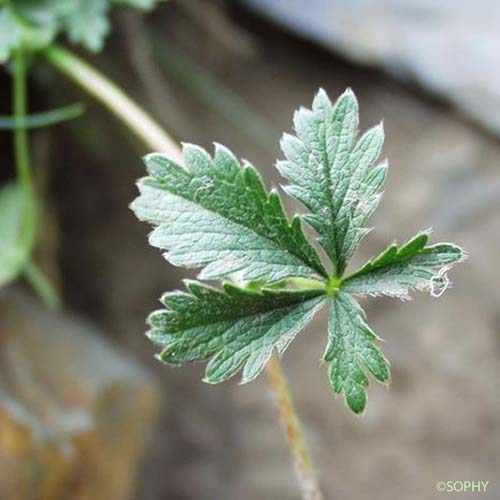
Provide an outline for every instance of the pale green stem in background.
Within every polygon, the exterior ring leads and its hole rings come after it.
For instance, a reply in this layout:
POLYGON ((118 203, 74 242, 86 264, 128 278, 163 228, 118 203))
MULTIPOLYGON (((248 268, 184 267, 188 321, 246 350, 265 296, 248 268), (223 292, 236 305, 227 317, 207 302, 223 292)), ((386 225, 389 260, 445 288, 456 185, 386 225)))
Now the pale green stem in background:
POLYGON ((262 115, 257 112, 238 94, 222 83, 204 68, 196 63, 184 53, 159 34, 153 37, 156 56, 164 71, 185 90, 189 92, 205 106, 210 108, 223 117, 247 136, 260 148, 275 155, 275 140, 280 136, 262 115))
POLYGON ((30 259, 25 265, 24 272, 25 277, 44 303, 49 309, 58 310, 61 308, 61 300, 59 294, 37 265, 33 263, 30 259))
POLYGON ((78 85, 98 100, 105 106, 126 125, 150 148, 154 151, 164 153, 175 161, 182 162, 182 158, 179 148, 172 138, 162 129, 160 125, 145 112, 121 89, 97 70, 66 49, 58 46, 50 46, 44 52, 48 61, 71 79, 78 85))
POLYGON ((33 202, 34 194, 31 173, 29 151, 25 120, 27 111, 27 92, 25 56, 21 48, 15 51, 14 58, 14 77, 13 100, 13 108, 16 126, 14 136, 14 145, 17 175, 19 183, 23 193, 25 204, 33 202))
MULTIPOLYGON (((45 55, 50 62, 110 110, 140 138, 145 144, 153 149, 164 153, 178 162, 182 162, 182 156, 180 148, 168 134, 118 87, 95 69, 65 49, 57 46, 52 46, 45 50, 45 55)), ((276 397, 281 421, 288 438, 288 445, 295 464, 303 500, 321 500, 322 497, 305 442, 304 435, 295 412, 284 374, 279 360, 274 355, 268 364, 267 371, 269 384, 276 397)), ((295 285, 299 285, 303 288, 309 288, 325 290, 325 284, 315 280, 305 280, 297 277, 295 285)))
POLYGON ((32 114, 24 117, 23 121, 19 124, 15 116, 0 116, 0 130, 14 130, 17 128, 31 129, 42 128, 53 125, 79 117, 84 113, 84 106, 80 104, 71 104, 73 105, 66 106, 48 111, 32 114))
POLYGON ((57 308, 60 304, 60 299, 56 291, 38 268, 32 261, 30 257, 36 240, 37 222, 38 217, 36 197, 33 184, 30 161, 30 156, 27 132, 27 81, 25 55, 20 48, 14 55, 13 107, 14 119, 14 149, 17 177, 23 196, 23 207, 21 231, 20 239, 24 248, 26 261, 23 269, 25 276, 46 305, 51 308, 57 308))

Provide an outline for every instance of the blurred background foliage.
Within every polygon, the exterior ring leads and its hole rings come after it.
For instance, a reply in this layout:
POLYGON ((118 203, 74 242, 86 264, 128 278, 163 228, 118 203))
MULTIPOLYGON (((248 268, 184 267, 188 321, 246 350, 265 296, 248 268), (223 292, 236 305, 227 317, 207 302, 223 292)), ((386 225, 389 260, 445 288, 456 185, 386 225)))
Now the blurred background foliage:
MULTIPOLYGON (((320 85, 333 97, 352 86, 360 100, 362 129, 384 117, 390 166, 387 193, 373 221, 378 230, 367 239, 355 264, 384 248, 394 233, 404 239, 423 227, 433 227, 443 240, 449 238, 469 250, 469 261, 454 272, 455 288, 438 301, 423 296, 406 308, 384 298, 365 302, 370 321, 386 340, 385 351, 392 361, 393 383, 389 391, 374 385, 367 413, 358 420, 333 398, 322 370, 313 369, 324 347, 325 317, 319 317, 297 340, 284 361, 328 499, 427 499, 437 497, 436 480, 490 480, 490 488, 481 498, 498 498, 497 476, 500 465, 500 405, 499 276, 496 263, 500 247, 500 165, 498 67, 500 10, 495 0, 481 0, 479 8, 464 0, 449 3, 415 0, 316 0, 309 3, 270 1, 181 0, 161 3, 147 16, 128 9, 113 9, 110 34, 102 53, 81 55, 118 83, 177 139, 208 147, 216 140, 259 167, 270 186, 281 182, 273 166, 279 155, 279 135, 291 129, 292 110, 309 102, 320 85)), ((146 245, 147 227, 138 223, 127 207, 136 194, 134 183, 145 172, 140 158, 150 150, 99 105, 35 55, 29 61, 29 114, 55 109, 71 121, 29 130, 29 140, 36 190, 42 208, 33 259, 21 278, 12 282, 8 233, 15 230, 16 194, 8 187, 0 198, 0 348, 0 499, 88 499, 298 499, 294 475, 263 379, 243 388, 232 382, 216 386, 201 384, 201 366, 167 369, 152 359, 153 349, 143 335, 145 318, 162 292, 177 286, 181 274, 146 245), (32 290, 37 279, 48 279, 62 299, 63 308, 49 309, 32 290)), ((14 177, 11 110, 12 64, 0 69, 0 182, 7 187, 14 177)), ((57 298, 49 293, 44 302, 57 307, 57 298)), ((302 208, 289 203, 290 214, 302 208)))

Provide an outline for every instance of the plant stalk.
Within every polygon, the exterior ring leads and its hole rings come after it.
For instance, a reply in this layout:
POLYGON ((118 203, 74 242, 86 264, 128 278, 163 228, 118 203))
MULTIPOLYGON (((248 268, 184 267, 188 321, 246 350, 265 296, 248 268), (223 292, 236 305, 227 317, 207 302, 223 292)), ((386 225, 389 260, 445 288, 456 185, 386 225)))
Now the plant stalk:
POLYGON ((300 487, 303 500, 322 500, 323 498, 314 469, 309 451, 306 444, 304 434, 295 410, 284 371, 280 362, 277 356, 274 353, 266 367, 266 371, 268 382, 276 400, 277 407, 281 422, 286 434, 289 448, 299 482, 300 487))
MULTIPOLYGON (((166 132, 118 87, 95 69, 65 49, 57 46, 53 46, 46 49, 45 54, 48 60, 77 84, 102 103, 136 134, 146 145, 162 152, 182 163, 182 154, 180 148, 166 132)), ((287 435, 288 444, 300 485, 303 500, 322 500, 322 496, 305 442, 304 436, 292 401, 285 375, 282 369, 279 359, 273 355, 266 368, 270 387, 276 398, 281 421, 287 435)), ((311 279, 310 283, 299 282, 301 286, 306 287, 314 285, 315 290, 324 285, 311 279)))
POLYGON ((47 308, 55 311, 60 310, 62 306, 61 299, 58 292, 43 272, 32 260, 28 260, 25 266, 24 271, 25 278, 26 278, 41 300, 47 308))
POLYGON ((27 129, 27 77, 25 55, 22 49, 17 49, 14 56, 13 93, 14 133, 14 150, 17 178, 22 194, 23 205, 22 205, 20 242, 25 260, 24 269, 25 276, 46 305, 51 308, 57 308, 60 303, 60 299, 55 290, 32 261, 31 255, 36 239, 38 220, 38 206, 33 183, 27 129))
POLYGON ((182 156, 179 149, 173 139, 164 131, 160 125, 143 110, 121 89, 96 69, 69 51, 56 45, 46 48, 44 54, 49 62, 72 80, 84 90, 98 100, 126 125, 131 129, 134 134, 144 142, 147 146, 155 151, 162 152, 178 162, 182 162, 182 156))
POLYGON ((24 201, 30 203, 34 196, 33 186, 31 174, 29 151, 28 141, 26 127, 27 101, 27 86, 25 56, 21 48, 15 51, 14 58, 13 91, 13 108, 16 126, 14 134, 14 148, 16 168, 18 180, 23 193, 24 201))

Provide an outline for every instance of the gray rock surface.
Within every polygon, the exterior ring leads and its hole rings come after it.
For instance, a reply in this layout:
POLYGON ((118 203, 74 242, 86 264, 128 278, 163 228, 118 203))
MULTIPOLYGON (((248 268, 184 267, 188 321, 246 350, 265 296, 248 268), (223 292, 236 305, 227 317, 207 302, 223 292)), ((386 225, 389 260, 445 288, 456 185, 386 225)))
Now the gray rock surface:
POLYGON ((74 500, 125 500, 135 498, 136 472, 148 443, 160 403, 159 389, 149 373, 103 338, 101 331, 81 320, 49 311, 24 293, 11 288, 3 291, 0 297, 0 498, 7 500, 56 500, 67 498, 74 500))
POLYGON ((500 49, 500 3, 496 0, 458 0, 450 1, 416 0, 309 0, 306 4, 300 0, 243 0, 249 5, 281 24, 357 62, 372 66, 381 66, 400 78, 413 80, 434 94, 449 100, 461 110, 496 133, 500 132, 500 68, 497 60, 500 49))

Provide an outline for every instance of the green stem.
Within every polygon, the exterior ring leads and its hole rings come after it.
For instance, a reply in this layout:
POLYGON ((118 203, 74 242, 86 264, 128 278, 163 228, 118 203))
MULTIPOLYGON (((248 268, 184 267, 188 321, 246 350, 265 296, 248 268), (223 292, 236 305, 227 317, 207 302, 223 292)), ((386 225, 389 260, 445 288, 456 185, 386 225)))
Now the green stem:
POLYGON ((25 277, 47 307, 54 310, 59 310, 61 307, 61 300, 58 293, 47 278, 40 269, 33 261, 29 260, 26 264, 24 270, 25 277))
POLYGON ((151 149, 164 153, 177 161, 182 162, 182 157, 180 151, 173 139, 162 129, 160 125, 145 112, 121 89, 97 70, 66 49, 58 46, 51 46, 43 51, 48 61, 83 89, 98 100, 126 125, 151 149))
POLYGON ((35 242, 36 234, 36 220, 37 216, 36 207, 36 202, 32 178, 30 160, 30 154, 26 126, 27 104, 27 81, 25 55, 22 49, 14 51, 13 66, 14 70, 13 75, 13 110, 15 126, 14 135, 14 152, 17 177, 22 195, 22 208, 20 232, 19 236, 22 249, 24 253, 24 259, 29 260, 35 242))
POLYGON ((25 58, 22 49, 17 49, 14 55, 14 77, 13 100, 13 109, 15 117, 16 126, 14 134, 14 144, 17 174, 19 182, 24 194, 25 201, 34 199, 33 185, 32 181, 27 133, 26 128, 26 115, 27 111, 26 72, 25 58))
POLYGON ((14 55, 13 104, 14 121, 15 125, 14 134, 14 148, 17 177, 22 192, 23 204, 22 221, 20 239, 21 245, 25 253, 24 257, 26 260, 23 271, 27 279, 46 305, 51 308, 58 308, 60 304, 60 299, 56 291, 30 258, 36 239, 38 217, 37 206, 38 206, 33 184, 27 130, 27 76, 25 58, 22 49, 18 49, 14 55))

